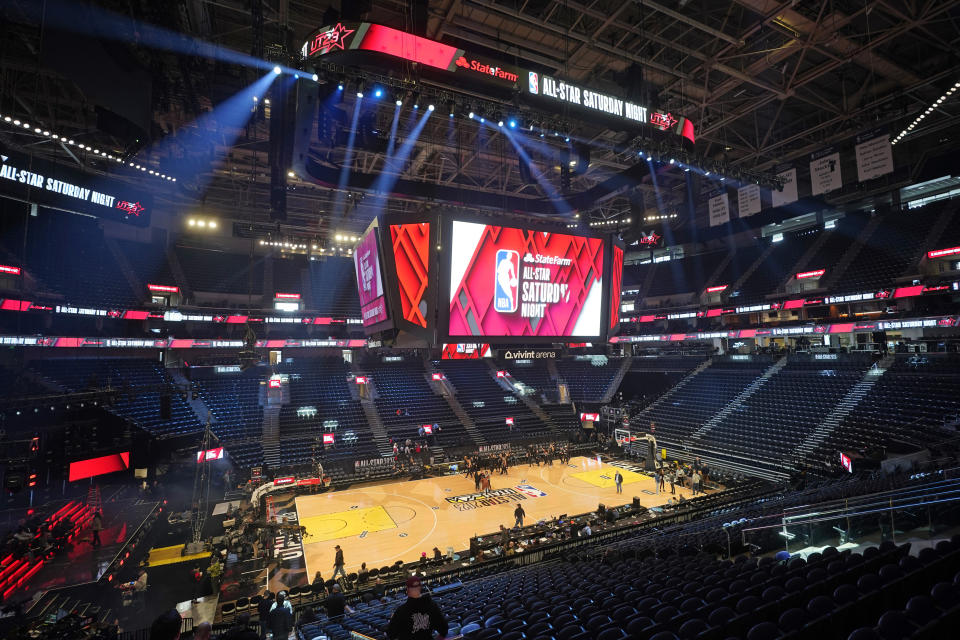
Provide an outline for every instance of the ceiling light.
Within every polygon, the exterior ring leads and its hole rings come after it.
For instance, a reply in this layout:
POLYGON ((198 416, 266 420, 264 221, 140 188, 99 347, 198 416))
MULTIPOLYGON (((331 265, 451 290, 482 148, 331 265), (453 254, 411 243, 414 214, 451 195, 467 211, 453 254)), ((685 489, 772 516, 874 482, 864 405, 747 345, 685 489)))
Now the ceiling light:
POLYGON ((318 74, 313 74, 312 76, 312 80, 315 82, 316 82, 320 79, 319 78, 318 74))
POLYGON ((433 104, 429 104, 427 108, 428 108, 428 111, 432 111, 431 112, 435 110, 435 106, 433 104))
POLYGON ((281 74, 282 70, 280 66, 274 66, 273 71, 274 73, 278 75, 281 74))

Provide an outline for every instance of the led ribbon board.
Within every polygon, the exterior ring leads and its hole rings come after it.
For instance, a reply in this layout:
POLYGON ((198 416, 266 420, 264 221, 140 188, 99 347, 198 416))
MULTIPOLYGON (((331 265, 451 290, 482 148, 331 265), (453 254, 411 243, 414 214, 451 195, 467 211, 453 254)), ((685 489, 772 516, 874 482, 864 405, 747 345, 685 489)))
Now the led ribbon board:
POLYGON ((451 73, 456 73, 459 78, 468 79, 472 78, 503 87, 518 88, 526 94, 544 103, 552 103, 559 109, 570 104, 589 110, 602 112, 608 116, 628 122, 650 126, 682 136, 692 144, 695 140, 693 124, 685 118, 652 110, 648 106, 636 104, 623 97, 600 92, 534 71, 529 71, 503 64, 484 56, 385 26, 364 22, 342 22, 319 29, 311 34, 301 47, 301 57, 305 60, 314 59, 331 54, 355 51, 375 52, 451 73))
POLYGON ((71 168, 0 148, 0 195, 42 206, 79 213, 142 227, 149 227, 153 204, 152 194, 114 179, 84 173, 71 168))

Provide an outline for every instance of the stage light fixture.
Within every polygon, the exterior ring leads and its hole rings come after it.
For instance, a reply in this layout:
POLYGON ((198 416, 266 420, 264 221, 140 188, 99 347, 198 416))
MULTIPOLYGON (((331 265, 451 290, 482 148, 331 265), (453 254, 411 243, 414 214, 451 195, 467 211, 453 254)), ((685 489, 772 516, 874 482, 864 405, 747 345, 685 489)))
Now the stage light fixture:
POLYGON ((517 123, 516 119, 510 119, 508 122, 509 127, 513 129, 515 129, 517 125, 517 123))
POLYGON ((398 107, 402 106, 402 100, 399 98, 398 97, 395 101, 395 105, 398 107))
POLYGON ((277 75, 281 74, 282 72, 282 70, 280 66, 276 66, 273 68, 273 72, 277 75))
POLYGON ((500 120, 498 120, 498 127, 502 127, 504 123, 502 119, 500 120))
POLYGON ((319 77, 316 73, 312 75, 312 79, 314 82, 318 82, 319 81, 319 77))
POLYGON ((412 94, 412 100, 414 110, 419 108, 419 103, 420 93, 417 91, 412 94))
POLYGON ((448 112, 450 117, 454 117, 455 115, 456 109, 456 105, 454 101, 452 100, 448 100, 447 102, 448 112))
POLYGON ((431 112, 435 110, 435 106, 433 104, 429 104, 427 108, 428 108, 428 111, 432 111, 431 112))
POLYGON ((564 140, 566 142, 570 142, 570 138, 569 137, 565 137, 564 140))
POLYGON ((381 88, 377 87, 374 91, 374 98, 378 98, 382 97, 383 92, 381 88))
POLYGON ((472 111, 470 111, 468 115, 469 119, 474 119, 475 117, 475 113, 472 111))

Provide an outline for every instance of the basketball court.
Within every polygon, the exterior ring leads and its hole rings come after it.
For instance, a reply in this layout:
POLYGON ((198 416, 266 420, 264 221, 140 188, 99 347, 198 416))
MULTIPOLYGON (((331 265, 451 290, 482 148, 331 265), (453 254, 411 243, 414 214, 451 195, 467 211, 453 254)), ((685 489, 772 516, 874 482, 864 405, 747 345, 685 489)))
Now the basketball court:
MULTIPOLYGON (((491 480, 492 492, 486 496, 475 491, 474 481, 459 475, 411 481, 399 481, 295 498, 299 522, 306 528, 303 549, 309 580, 319 570, 326 580, 332 576, 335 544, 343 548, 347 573, 358 571, 362 561, 370 568, 391 565, 398 560, 415 561, 423 551, 432 559, 434 546, 446 553, 448 546, 458 551, 468 548, 470 537, 497 531, 500 525, 513 526, 515 505, 522 504, 526 514, 525 525, 564 514, 573 515, 594 511, 600 502, 611 507, 631 502, 635 496, 644 507, 662 506, 671 497, 669 493, 657 495, 653 478, 632 470, 601 462, 596 458, 576 457, 565 466, 556 461, 552 466, 512 466, 507 475, 494 474, 491 480), (623 494, 617 495, 613 478, 618 468, 624 477, 623 494)), ((677 487, 675 491, 688 499, 693 496, 690 490, 677 487)))

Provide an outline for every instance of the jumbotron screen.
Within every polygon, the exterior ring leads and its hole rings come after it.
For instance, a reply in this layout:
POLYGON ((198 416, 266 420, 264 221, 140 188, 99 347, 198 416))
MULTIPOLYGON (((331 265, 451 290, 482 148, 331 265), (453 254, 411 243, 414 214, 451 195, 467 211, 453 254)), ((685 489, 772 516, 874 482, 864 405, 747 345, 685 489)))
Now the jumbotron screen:
POLYGON ((388 321, 387 304, 383 285, 382 270, 379 258, 379 249, 376 228, 371 228, 361 240, 354 253, 354 259, 357 278, 362 324, 366 328, 388 321))
POLYGON ((602 333, 604 240, 597 238, 459 221, 453 221, 449 245, 451 257, 449 314, 449 336, 512 337, 599 337, 602 333))

